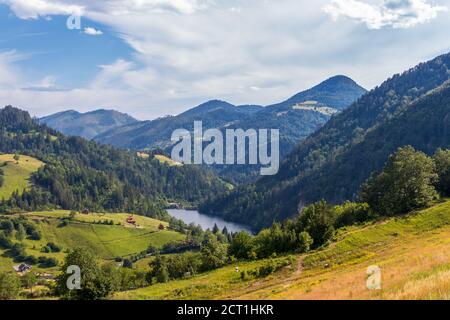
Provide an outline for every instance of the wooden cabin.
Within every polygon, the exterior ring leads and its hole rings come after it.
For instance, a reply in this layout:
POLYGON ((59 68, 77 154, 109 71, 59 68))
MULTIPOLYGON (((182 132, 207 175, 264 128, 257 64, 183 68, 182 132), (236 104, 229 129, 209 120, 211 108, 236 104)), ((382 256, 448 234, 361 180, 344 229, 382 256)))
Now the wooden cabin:
POLYGON ((128 223, 131 224, 136 225, 136 221, 134 217, 131 215, 126 219, 127 224, 128 223))

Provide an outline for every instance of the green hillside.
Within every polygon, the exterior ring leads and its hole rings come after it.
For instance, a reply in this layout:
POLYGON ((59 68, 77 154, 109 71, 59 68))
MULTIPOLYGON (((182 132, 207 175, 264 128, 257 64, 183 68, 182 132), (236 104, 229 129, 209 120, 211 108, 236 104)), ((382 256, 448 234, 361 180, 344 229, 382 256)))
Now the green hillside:
MULTIPOLYGON (((314 251, 309 254, 294 256, 297 262, 266 278, 247 281, 243 281, 235 269, 235 265, 224 268, 186 280, 181 280, 116 294, 117 299, 448 299, 448 289, 450 282, 450 202, 446 201, 431 208, 399 218, 394 218, 379 222, 341 230, 335 242, 325 249, 314 251), (371 264, 381 267, 383 277, 382 290, 376 291, 368 290, 366 286, 366 270, 371 264)), ((251 262, 240 262, 236 264, 240 271, 248 271, 265 264, 268 260, 251 262)))
POLYGON ((11 196, 13 192, 18 191, 22 193, 24 189, 28 189, 30 185, 29 179, 31 174, 35 172, 44 165, 44 163, 34 158, 26 156, 20 156, 18 160, 14 160, 14 155, 10 154, 4 154, 0 156, 0 167, 3 172, 3 178, 4 180, 2 185, 0 188, 0 199, 7 199, 11 196))
MULTIPOLYGON (((194 166, 167 166, 154 159, 145 159, 138 157, 136 153, 98 144, 78 137, 68 137, 40 124, 26 112, 8 106, 0 110, 0 152, 7 154, 26 154, 44 162, 46 165, 33 176, 33 187, 23 195, 2 203, 3 212, 38 211, 50 209, 82 210, 86 207, 95 212, 131 212, 164 220, 169 218, 163 207, 167 200, 182 201, 194 204, 213 193, 226 191, 226 184, 214 175, 194 166), (191 188, 194 184, 198 188, 191 188)), ((14 173, 15 178, 22 175, 14 173)))
POLYGON ((434 153, 437 148, 448 148, 449 116, 450 111, 448 81, 450 77, 450 53, 419 65, 399 75, 394 76, 359 99, 350 107, 335 116, 324 126, 298 145, 282 164, 277 175, 260 178, 256 183, 239 188, 228 194, 220 194, 199 208, 203 212, 221 216, 227 220, 242 223, 251 223, 255 229, 263 228, 275 220, 281 221, 296 214, 299 208, 323 199, 332 203, 341 203, 346 200, 354 200, 361 184, 375 171, 380 170, 390 154, 400 146, 410 145, 428 154, 434 153))
MULTIPOLYGON (((83 247, 93 252, 95 256, 104 261, 111 261, 118 257, 126 258, 147 250, 150 245, 160 249, 164 244, 173 241, 181 240, 186 237, 180 233, 170 230, 158 230, 161 224, 167 227, 167 223, 153 219, 139 216, 134 216, 138 226, 131 225, 125 221, 129 214, 92 214, 86 215, 78 214, 69 221, 70 211, 48 211, 4 216, 0 217, 15 218, 23 217, 34 223, 42 236, 41 240, 33 240, 27 239, 23 241, 26 247, 26 255, 53 257, 62 262, 66 250, 78 247, 83 247), (49 242, 53 242, 63 250, 57 253, 45 253, 41 251, 49 242), (113 221, 114 225, 99 224, 106 220, 113 221)), ((12 259, 5 256, 6 250, 0 249, 0 271, 10 271, 14 263, 12 259)), ((49 271, 60 270, 57 268, 53 268, 49 271)))

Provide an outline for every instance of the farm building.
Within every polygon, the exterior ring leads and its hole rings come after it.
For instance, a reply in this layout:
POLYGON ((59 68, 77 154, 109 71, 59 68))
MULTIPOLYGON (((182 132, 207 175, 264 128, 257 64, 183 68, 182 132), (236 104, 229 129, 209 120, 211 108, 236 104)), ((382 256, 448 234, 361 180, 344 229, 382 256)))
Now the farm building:
POLYGON ((128 223, 131 224, 136 225, 136 221, 134 217, 131 215, 126 219, 127 224, 128 223))
POLYGON ((23 273, 31 270, 32 268, 33 267, 27 264, 24 263, 19 265, 13 266, 13 268, 14 270, 19 273, 23 273))

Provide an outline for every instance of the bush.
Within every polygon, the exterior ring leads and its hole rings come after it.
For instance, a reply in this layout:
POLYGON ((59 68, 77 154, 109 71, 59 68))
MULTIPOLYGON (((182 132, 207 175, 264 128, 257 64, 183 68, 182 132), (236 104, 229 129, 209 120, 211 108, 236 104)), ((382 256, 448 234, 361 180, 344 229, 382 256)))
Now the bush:
POLYGON ((337 217, 336 219, 335 226, 336 229, 357 224, 360 224, 376 218, 377 217, 370 208, 367 203, 358 203, 346 202, 342 205, 336 206, 335 209, 337 217))
POLYGON ((52 242, 48 242, 46 246, 50 249, 50 252, 54 252, 56 253, 61 251, 61 248, 59 246, 52 242))
POLYGON ((128 259, 124 259, 123 262, 123 264, 122 264, 124 268, 130 268, 130 270, 133 266, 133 263, 128 259))
POLYGON ((8 219, 9 220, 5 220, 1 221, 0 226, 0 230, 1 228, 6 236, 6 237, 10 237, 14 231, 15 229, 14 225, 12 221, 8 219))
MULTIPOLYGON (((261 266, 255 269, 248 272, 247 275, 256 278, 263 278, 268 276, 278 271, 287 266, 292 265, 293 261, 290 257, 285 259, 279 260, 277 261, 272 259, 267 262, 266 262, 261 266)), ((241 273, 241 279, 246 276, 241 273)))
POLYGON ((21 257, 25 257, 26 256, 25 251, 25 247, 24 245, 20 243, 17 243, 13 245, 9 251, 9 254, 13 257, 17 258, 21 257))
POLYGON ((54 267, 58 265, 58 261, 55 258, 49 257, 40 256, 37 262, 39 263, 40 267, 45 268, 49 268, 54 267))
POLYGON ((37 230, 33 230, 29 236, 29 239, 32 240, 38 241, 41 240, 42 237, 40 232, 37 230))
POLYGON ((305 253, 309 252, 311 247, 313 244, 313 240, 310 235, 307 232, 303 231, 305 232, 301 232, 298 237, 298 245, 297 252, 300 253, 305 253))
POLYGON ((4 249, 10 249, 13 245, 12 241, 9 239, 8 238, 3 231, 0 231, 0 247, 4 249))
POLYGON ((202 262, 201 255, 197 253, 188 252, 188 253, 165 256, 157 255, 155 260, 150 264, 152 271, 148 274, 148 279, 156 278, 159 283, 161 279, 165 281, 167 275, 167 281, 171 279, 179 279, 184 278, 195 275, 200 271, 202 266, 202 262))
POLYGON ((34 256, 31 255, 23 257, 21 262, 24 262, 31 265, 35 265, 38 264, 38 258, 37 258, 34 256))
POLYGON ((0 300, 9 300, 17 298, 21 290, 21 285, 20 281, 17 276, 13 274, 4 272, 0 274, 0 300))
POLYGON ((51 251, 51 250, 48 246, 44 246, 43 248, 42 246, 41 252, 46 253, 50 253, 51 251))

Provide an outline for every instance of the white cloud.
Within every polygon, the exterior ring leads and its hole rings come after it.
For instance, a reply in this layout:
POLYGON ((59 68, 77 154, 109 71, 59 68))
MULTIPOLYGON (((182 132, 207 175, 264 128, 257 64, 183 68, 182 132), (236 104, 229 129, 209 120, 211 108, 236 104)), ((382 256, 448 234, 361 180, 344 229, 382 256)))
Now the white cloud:
POLYGON ((436 18, 439 12, 443 12, 448 10, 446 6, 434 5, 430 4, 427 0, 383 0, 379 5, 374 5, 358 0, 332 0, 331 3, 324 7, 324 11, 328 13, 336 20, 341 16, 348 17, 364 23, 371 29, 379 29, 384 27, 403 28, 409 28, 419 24, 422 24, 436 18))
POLYGON ((5 89, 9 89, 15 86, 23 80, 20 75, 20 73, 14 65, 15 62, 22 60, 26 58, 26 55, 20 54, 13 50, 10 51, 6 51, 2 52, 0 50, 0 88, 5 89))
POLYGON ((84 33, 88 35, 98 36, 103 35, 103 32, 100 30, 98 30, 92 27, 88 27, 84 28, 84 33))
POLYGON ((107 0, 47 0, 0 0, 0 2, 9 5, 11 9, 18 17, 25 19, 34 19, 51 15, 69 15, 73 14, 80 15, 87 15, 93 11, 106 13, 117 16, 130 14, 139 12, 143 13, 172 11, 180 13, 192 13, 205 7, 209 4, 210 0, 107 0))
POLYGON ((71 4, 67 1, 39 0, 0 0, 0 3, 6 4, 10 6, 11 10, 20 18, 25 19, 36 19, 40 17, 44 17, 50 15, 69 15, 73 14, 82 15, 84 12, 84 7, 81 5, 71 4))
MULTIPOLYGON (((450 49, 449 27, 450 21, 444 14, 438 15, 434 21, 413 29, 386 28, 377 32, 369 31, 364 24, 356 24, 347 18, 335 22, 322 10, 331 0, 216 0, 212 1, 176 0, 77 0, 70 1, 40 0, 50 6, 28 6, 33 0, 16 1, 8 0, 17 15, 23 18, 45 17, 51 15, 49 7, 56 6, 63 15, 69 3, 84 11, 86 17, 123 39, 134 51, 133 56, 100 65, 96 76, 85 85, 71 89, 59 90, 58 82, 68 75, 58 74, 51 78, 34 81, 12 81, 18 85, 6 88, 7 76, 3 76, 3 68, 10 76, 25 78, 28 70, 18 70, 13 59, 2 64, 0 55, 0 103, 24 107, 38 116, 70 108, 86 111, 98 108, 114 108, 144 119, 179 113, 206 100, 216 98, 239 104, 268 104, 278 102, 335 74, 346 74, 370 89, 390 76, 450 49)), ((385 1, 383 10, 374 4, 376 0, 350 1, 354 6, 337 8, 353 13, 353 18, 361 22, 364 15, 370 15, 373 27, 382 20, 384 26, 399 27, 400 18, 386 20, 386 9, 398 13, 402 4, 410 4, 410 1, 385 1)), ((427 7, 422 10, 422 20, 427 7)))

